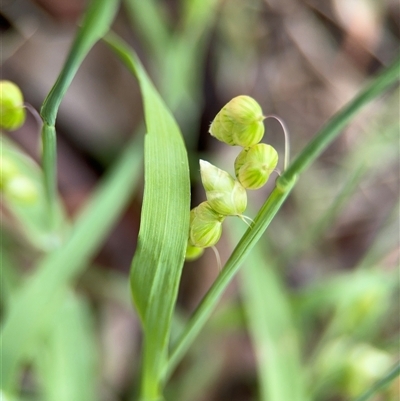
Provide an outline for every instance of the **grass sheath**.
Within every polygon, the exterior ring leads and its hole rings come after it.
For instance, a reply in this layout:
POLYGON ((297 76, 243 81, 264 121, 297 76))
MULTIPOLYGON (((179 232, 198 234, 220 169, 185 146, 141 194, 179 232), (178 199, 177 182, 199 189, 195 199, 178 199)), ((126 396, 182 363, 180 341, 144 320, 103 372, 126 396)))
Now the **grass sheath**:
POLYGON ((56 201, 55 200, 57 192, 57 143, 55 126, 44 122, 42 126, 41 138, 42 144, 42 164, 44 184, 46 199, 49 211, 49 226, 51 229, 54 225, 54 210, 56 201))

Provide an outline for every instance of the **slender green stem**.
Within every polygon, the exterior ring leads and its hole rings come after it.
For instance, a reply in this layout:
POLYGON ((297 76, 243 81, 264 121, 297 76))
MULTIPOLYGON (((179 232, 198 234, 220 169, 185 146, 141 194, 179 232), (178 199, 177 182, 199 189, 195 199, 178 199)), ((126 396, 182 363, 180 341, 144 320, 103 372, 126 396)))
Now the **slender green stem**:
POLYGON ((50 222, 53 218, 53 213, 55 206, 57 169, 56 146, 56 138, 55 123, 59 107, 64 96, 85 56, 96 42, 108 31, 117 10, 119 0, 92 0, 88 8, 63 68, 55 83, 43 103, 40 113, 44 123, 42 129, 42 165, 43 169, 45 190, 49 207, 50 222))
POLYGON ((165 379, 170 375, 194 340, 208 319, 225 289, 240 267, 246 256, 251 250, 264 232, 275 215, 278 211, 294 185, 297 176, 309 166, 327 147, 340 133, 362 107, 379 95, 398 80, 400 64, 400 56, 395 61, 368 85, 350 102, 331 119, 321 130, 277 180, 275 188, 255 218, 255 223, 252 229, 248 229, 235 249, 220 274, 195 311, 177 342, 173 346, 169 360, 164 371, 165 379))
POLYGON ((327 147, 341 132, 352 119, 360 110, 364 106, 372 100, 381 94, 399 79, 400 67, 400 57, 399 55, 389 67, 388 67, 358 94, 355 98, 346 105, 336 114, 332 117, 291 164, 278 180, 278 185, 283 185, 286 181, 291 182, 294 177, 298 175, 306 169, 327 147))
POLYGON ((41 110, 41 116, 50 126, 54 125, 60 104, 78 69, 83 60, 94 44, 104 36, 109 29, 117 10, 119 4, 119 0, 92 0, 88 7, 80 28, 74 41, 65 63, 56 82, 50 91, 43 104, 41 110))
POLYGON ((353 400, 356 401, 366 401, 368 400, 375 394, 380 390, 381 390, 391 383, 396 377, 400 375, 400 363, 397 363, 392 370, 387 373, 386 375, 376 382, 365 392, 360 396, 353 400))
POLYGON ((254 225, 248 229, 238 244, 224 267, 214 283, 192 316, 182 334, 172 350, 165 372, 165 377, 168 377, 179 362, 208 319, 222 294, 240 267, 242 262, 262 235, 281 206, 290 192, 292 186, 286 186, 285 191, 275 188, 261 209, 254 221, 254 225))

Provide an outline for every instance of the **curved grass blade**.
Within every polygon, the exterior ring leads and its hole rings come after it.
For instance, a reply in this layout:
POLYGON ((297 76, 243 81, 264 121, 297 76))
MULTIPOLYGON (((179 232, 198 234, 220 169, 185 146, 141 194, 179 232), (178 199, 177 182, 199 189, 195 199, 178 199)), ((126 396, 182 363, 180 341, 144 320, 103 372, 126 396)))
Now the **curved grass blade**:
POLYGON ((119 0, 92 0, 88 7, 80 28, 61 72, 52 88, 46 98, 42 106, 40 113, 43 120, 42 133, 42 165, 44 173, 44 184, 49 207, 49 216, 52 223, 53 211, 57 188, 56 183, 57 176, 56 159, 56 137, 55 124, 56 118, 60 104, 71 82, 84 58, 96 42, 104 36, 109 29, 117 10, 119 4, 119 0))
POLYGON ((133 299, 143 325, 144 337, 141 400, 161 400, 161 373, 166 363, 172 315, 177 296, 179 282, 185 255, 189 225, 190 197, 190 187, 189 170, 186 149, 178 126, 152 84, 135 53, 121 40, 114 35, 108 35, 106 41, 125 63, 131 72, 137 76, 142 93, 147 131, 145 138, 145 184, 140 229, 137 249, 132 262, 130 278, 133 299))
POLYGON ((1 376, 3 389, 11 391, 15 385, 18 367, 29 351, 35 344, 40 334, 46 330, 54 312, 52 306, 61 290, 80 274, 90 259, 96 251, 116 221, 127 204, 138 180, 141 163, 141 142, 137 139, 132 139, 114 167, 104 179, 77 218, 70 236, 62 247, 44 257, 38 264, 36 273, 31 277, 15 296, 2 328, 1 337, 1 376))
POLYGON ((267 228, 275 215, 279 210, 295 183, 298 174, 305 170, 326 148, 341 132, 356 114, 367 104, 386 90, 399 79, 400 57, 397 57, 395 61, 362 90, 357 96, 340 110, 317 134, 277 181, 275 188, 262 207, 254 220, 254 225, 248 229, 238 244, 218 277, 193 314, 181 336, 174 346, 165 371, 165 377, 168 377, 179 362, 211 314, 223 292, 239 269, 243 261, 267 228))
POLYGON ((142 40, 142 42, 146 44, 146 48, 152 55, 151 59, 157 58, 164 53, 168 45, 168 39, 170 35, 170 32, 167 19, 163 9, 157 1, 153 0, 142 1, 130 0, 125 0, 124 3, 128 17, 132 20, 132 24, 137 30, 142 40))

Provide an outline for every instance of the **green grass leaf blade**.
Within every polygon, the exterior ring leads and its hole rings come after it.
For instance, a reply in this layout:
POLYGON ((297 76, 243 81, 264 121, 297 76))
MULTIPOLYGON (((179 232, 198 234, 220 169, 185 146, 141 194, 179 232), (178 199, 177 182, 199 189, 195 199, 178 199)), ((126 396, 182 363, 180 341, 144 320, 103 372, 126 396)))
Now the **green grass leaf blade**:
POLYGON ((161 399, 161 373, 166 361, 172 315, 176 301, 180 277, 186 250, 189 225, 190 197, 190 187, 189 170, 186 149, 178 126, 148 77, 140 62, 133 51, 115 36, 108 35, 107 40, 110 45, 121 57, 131 71, 137 76, 142 93, 147 131, 145 138, 145 184, 139 236, 137 249, 132 262, 130 279, 133 299, 142 321, 145 335, 144 340, 142 383, 141 395, 143 400, 161 399))
POLYGON ((324 126, 277 181, 277 185, 262 207, 254 220, 254 224, 251 229, 248 229, 238 244, 218 277, 193 314, 182 334, 173 347, 165 372, 165 378, 170 375, 202 328, 211 314, 225 289, 239 269, 242 263, 265 231, 285 200, 295 183, 297 175, 306 169, 326 148, 341 132, 362 107, 381 94, 399 79, 400 56, 395 61, 362 90, 355 98, 346 105, 324 126))
POLYGON ((10 390, 14 388, 18 366, 29 350, 36 342, 39 335, 47 328, 53 313, 52 304, 61 290, 75 278, 85 267, 87 263, 99 247, 127 204, 138 180, 142 160, 141 151, 141 140, 132 139, 116 164, 105 178, 76 220, 73 231, 62 247, 44 257, 38 264, 36 273, 17 294, 3 325, 1 334, 2 338, 1 351, 2 384, 6 390, 10 390))
POLYGON ((258 365, 260 401, 280 401, 284 400, 299 401, 307 400, 302 367, 300 361, 299 343, 292 319, 292 313, 287 295, 281 282, 273 267, 267 263, 267 259, 257 246, 247 260, 246 264, 241 271, 241 290, 250 333, 258 365))

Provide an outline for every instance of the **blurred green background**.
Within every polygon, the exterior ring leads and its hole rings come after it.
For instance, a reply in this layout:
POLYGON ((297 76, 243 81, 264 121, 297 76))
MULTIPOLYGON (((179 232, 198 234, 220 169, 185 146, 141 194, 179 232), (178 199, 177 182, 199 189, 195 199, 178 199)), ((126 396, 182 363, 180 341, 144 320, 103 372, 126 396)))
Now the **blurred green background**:
MULTIPOLYGON (((168 400, 215 401, 291 401, 272 392, 270 383, 285 382, 286 375, 302 375, 311 400, 340 401, 356 397, 399 360, 399 170, 399 94, 397 86, 363 110, 339 138, 305 174, 232 285, 198 341, 173 376, 165 391, 168 400), (285 351, 292 348, 284 340, 290 333, 298 344, 300 367, 285 363, 285 351)), ((289 128, 292 156, 298 153, 329 117, 352 98, 366 81, 396 56, 400 40, 400 9, 396 0, 279 0, 165 0, 153 1, 125 0, 113 27, 138 53, 161 94, 176 117, 186 141, 191 166, 193 206, 206 199, 199 181, 198 158, 204 158, 233 174, 233 163, 238 149, 225 146, 208 135, 208 126, 221 107, 234 96, 245 94, 255 97, 265 113, 278 115, 289 128)), ((73 377, 78 365, 91 377, 75 379, 82 389, 83 400, 132 400, 136 390, 141 338, 139 323, 129 300, 128 274, 139 227, 143 183, 141 179, 128 207, 82 275, 67 291, 61 320, 54 319, 54 333, 47 339, 33 365, 27 364, 21 377, 21 400, 54 400, 64 383, 56 380, 64 375, 73 377), (77 354, 76 343, 81 351, 69 364, 64 361, 65 353, 77 354)), ((57 121, 59 192, 67 214, 73 220, 96 186, 133 135, 141 135, 142 105, 137 83, 103 43, 99 42, 85 59, 63 101, 57 121)), ((20 86, 27 102, 38 110, 61 69, 86 3, 80 0, 3 0, 1 10, 1 79, 12 80, 20 86)), ((1 208, 2 229, 2 261, 6 283, 2 290, 2 316, 21 283, 28 279, 45 251, 37 236, 15 218, 15 211, 4 201, 1 208)), ((219 272, 214 255, 209 249, 200 260, 185 264, 181 283, 175 329, 190 315, 219 272)), ((34 160, 38 161, 39 131, 36 119, 30 114, 23 128, 6 135, 34 160)), ((217 246, 224 264, 245 227, 240 222, 226 230, 217 246)), ((274 146, 281 156, 279 167, 283 167, 284 139, 278 122, 267 119, 264 141, 274 146)), ((273 178, 265 188, 251 193, 248 215, 253 218, 273 187, 273 178)), ((399 400, 399 379, 374 397, 374 401, 399 400)))

